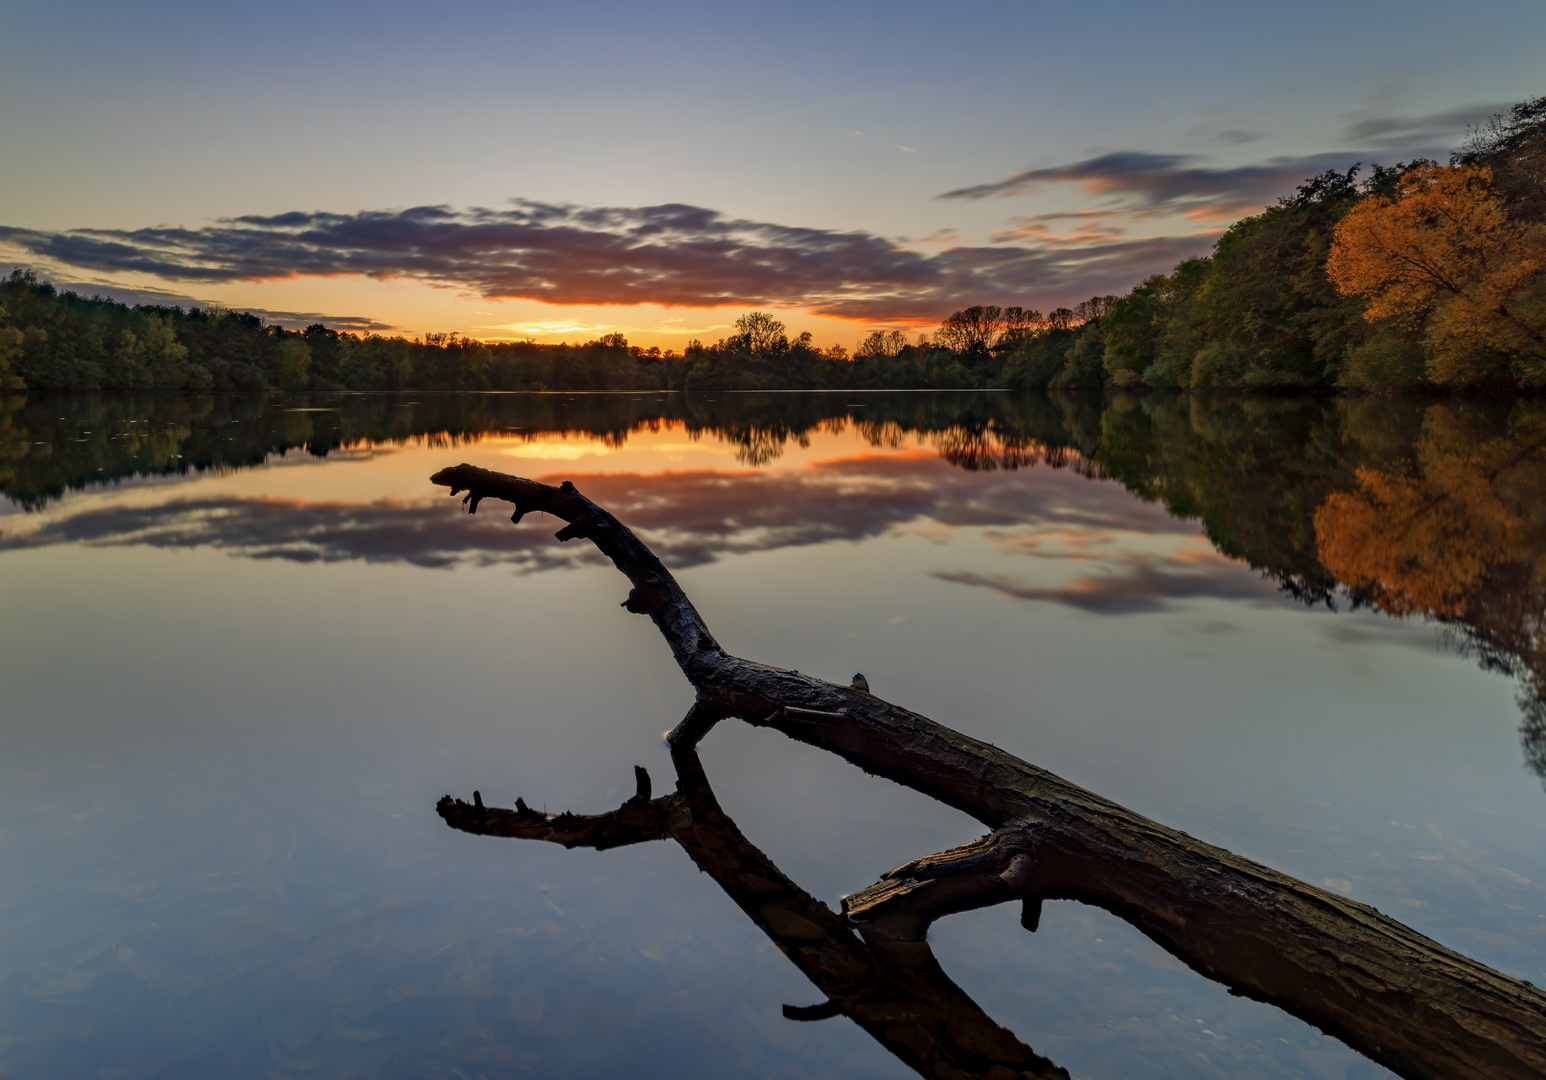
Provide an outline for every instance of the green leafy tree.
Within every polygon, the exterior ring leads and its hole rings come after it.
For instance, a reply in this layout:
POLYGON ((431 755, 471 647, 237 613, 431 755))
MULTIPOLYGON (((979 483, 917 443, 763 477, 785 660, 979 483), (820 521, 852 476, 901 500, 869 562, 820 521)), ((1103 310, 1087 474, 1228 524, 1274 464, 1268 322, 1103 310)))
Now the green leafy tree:
POLYGON ((1492 169, 1496 191, 1513 219, 1530 222, 1546 221, 1546 95, 1517 104, 1492 118, 1473 133, 1463 150, 1452 158, 1451 164, 1481 166, 1492 169))
POLYGON ((785 324, 768 313, 760 311, 754 311, 741 316, 736 320, 736 334, 731 343, 733 347, 740 349, 753 356, 764 357, 780 355, 789 348, 785 324))
POLYGON ((1162 275, 1155 275, 1133 289, 1131 293, 1115 302, 1111 309, 1101 320, 1104 344, 1103 363, 1113 385, 1120 387, 1133 387, 1143 382, 1145 373, 1154 362, 1156 345, 1168 315, 1163 294, 1169 280, 1162 275))
POLYGON ((276 380, 281 389, 292 390, 306 389, 308 382, 311 354, 309 346, 302 337, 288 337, 279 342, 279 360, 276 380))
POLYGON ((4 305, 0 303, 0 391, 25 389, 25 384, 19 375, 13 374, 11 368, 12 361, 20 356, 25 339, 21 330, 10 324, 7 311, 4 305))
POLYGON ((896 359, 908 346, 907 336, 899 330, 873 332, 865 338, 856 351, 856 357, 879 359, 896 359))

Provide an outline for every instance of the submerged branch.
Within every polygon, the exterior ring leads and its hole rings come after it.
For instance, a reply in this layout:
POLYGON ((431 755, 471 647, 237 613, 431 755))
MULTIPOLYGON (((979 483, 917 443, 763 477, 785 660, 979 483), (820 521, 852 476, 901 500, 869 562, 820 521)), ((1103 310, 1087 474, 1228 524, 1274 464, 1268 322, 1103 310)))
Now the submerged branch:
MULTIPOLYGON (((698 697, 669 741, 680 759, 724 717, 773 728, 963 811, 994 831, 982 841, 901 867, 848 901, 847 916, 862 928, 871 948, 916 945, 940 915, 1020 898, 1023 923, 1033 930, 1043 899, 1072 899, 1095 905, 1124 919, 1196 971, 1243 995, 1278 1006, 1406 1077, 1538 1078, 1546 1073, 1546 994, 1458 954, 1373 909, 1172 830, 1013 756, 861 690, 728 655, 721 649, 671 574, 633 533, 568 483, 558 487, 462 465, 437 472, 432 481, 465 492, 471 510, 488 497, 515 503, 516 517, 539 508, 567 522, 558 539, 589 538, 634 584, 623 606, 653 618, 698 697)), ((510 818, 503 834, 561 840, 594 829, 625 827, 567 824, 539 837, 537 820, 510 818)))

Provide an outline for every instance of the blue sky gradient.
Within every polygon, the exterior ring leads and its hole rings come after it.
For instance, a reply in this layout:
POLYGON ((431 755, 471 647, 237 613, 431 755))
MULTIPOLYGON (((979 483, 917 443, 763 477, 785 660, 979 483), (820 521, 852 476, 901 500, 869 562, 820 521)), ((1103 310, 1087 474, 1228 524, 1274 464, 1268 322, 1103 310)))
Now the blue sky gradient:
MULTIPOLYGON (((274 311, 327 313, 403 328, 508 337, 574 324, 543 339, 582 339, 616 326, 642 343, 681 344, 689 332, 711 337, 748 306, 776 307, 793 326, 845 344, 871 326, 918 326, 973 298, 1045 308, 1125 286, 1208 244, 1216 230, 1324 167, 1445 154, 1487 112, 1546 91, 1546 5, 1517 3, 1194 4, 793 4, 445 3, 105 4, 0 7, 0 129, 11 152, 0 157, 0 261, 34 265, 61 280, 155 290, 274 311), (664 205, 765 227, 746 287, 720 291, 713 259, 673 268, 671 289, 570 290, 570 276, 512 254, 520 282, 550 275, 543 288, 491 289, 489 273, 447 271, 466 254, 453 244, 428 271, 420 256, 373 239, 368 269, 351 251, 313 251, 278 278, 244 278, 204 246, 180 266, 145 258, 136 231, 161 227, 197 231, 229 219, 318 212, 385 219, 420 206, 458 215, 511 213, 513 199, 580 212, 609 207, 635 220, 664 205), (879 263, 855 269, 823 250, 792 252, 768 237, 802 229, 874 249, 879 263), (71 263, 87 228, 134 256, 71 263), (907 255, 930 267, 921 285, 886 276, 907 255)), ((654 263, 617 254, 614 234, 604 239, 630 282, 648 281, 654 263)))

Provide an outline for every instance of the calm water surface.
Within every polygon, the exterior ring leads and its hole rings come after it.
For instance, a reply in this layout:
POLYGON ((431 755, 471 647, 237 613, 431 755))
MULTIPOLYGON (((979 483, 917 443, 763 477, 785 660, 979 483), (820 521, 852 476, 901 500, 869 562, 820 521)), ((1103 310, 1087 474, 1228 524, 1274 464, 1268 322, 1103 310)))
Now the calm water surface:
MULTIPOLYGON (((780 1011, 820 996, 674 843, 598 852, 448 831, 433 809, 441 794, 596 813, 630 796, 637 763, 666 791, 674 775, 660 735, 683 716, 692 695, 650 622, 621 611, 625 579, 536 516, 513 528, 492 503, 471 519, 426 478, 457 461, 577 485, 656 546, 729 651, 841 682, 862 670, 876 693, 999 746, 1170 825, 1371 905, 1508 974, 1546 982, 1546 736, 1537 651, 1546 529, 1546 409, 1537 404, 1016 398, 987 395, 717 395, 717 400, 625 394, 0 399, 0 863, 0 1075, 17 1080, 243 1077, 899 1077, 913 1074, 845 1018, 796 1024, 780 1011)), ((930 934, 943 967, 995 1018, 1077 1077, 1369 1077, 1390 1075, 1278 1010, 1228 996, 1104 911, 1049 901, 1036 935, 1020 930, 1014 905, 945 919, 930 934)), ((725 723, 702 746, 710 781, 742 831, 805 889, 831 904, 903 861, 980 836, 975 821, 772 732, 725 723)))

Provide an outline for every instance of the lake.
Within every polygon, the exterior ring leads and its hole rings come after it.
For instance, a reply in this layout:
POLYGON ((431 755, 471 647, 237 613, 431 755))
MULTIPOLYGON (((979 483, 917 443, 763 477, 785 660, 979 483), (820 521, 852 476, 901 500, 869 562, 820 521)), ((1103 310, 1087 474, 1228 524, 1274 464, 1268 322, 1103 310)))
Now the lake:
MULTIPOLYGON (((902 1077, 914 1074, 846 1018, 796 1023, 781 1010, 821 996, 709 877, 670 841, 597 851, 453 832, 435 814, 441 795, 596 814, 633 795, 636 764, 665 792, 675 776, 661 735, 682 719, 693 694, 652 624, 620 609, 628 584, 589 547, 553 539, 560 522, 533 515, 514 527, 493 503, 473 517, 427 478, 457 462, 578 486, 660 553, 729 652, 844 683, 861 671, 876 694, 995 745, 1166 824, 1367 904, 1506 974, 1546 983, 1546 577, 1546 401, 1025 396, 963 393, 0 396, 0 697, 6 753, 0 760, 0 1075, 15 1080, 247 1077, 902 1077)), ((929 937, 944 970, 996 1020, 1077 1077, 1379 1077, 1391 1074, 1277 1009, 1229 995, 1102 910, 1050 901, 1033 935, 1010 904, 941 920, 929 937)), ((701 746, 707 777, 734 824, 796 883, 831 906, 900 863, 980 837, 975 820, 773 732, 726 721, 701 746)))

